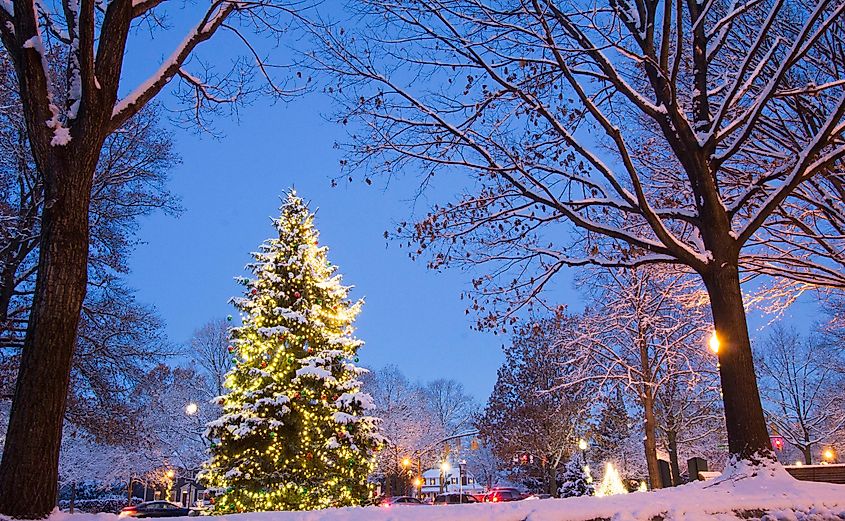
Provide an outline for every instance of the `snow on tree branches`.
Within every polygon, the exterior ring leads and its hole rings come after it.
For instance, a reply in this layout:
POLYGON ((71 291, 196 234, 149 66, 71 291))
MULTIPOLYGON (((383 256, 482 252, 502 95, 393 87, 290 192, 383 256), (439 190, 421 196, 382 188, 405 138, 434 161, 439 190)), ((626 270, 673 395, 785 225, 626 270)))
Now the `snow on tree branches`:
POLYGON ((845 156, 845 89, 835 55, 842 42, 844 3, 830 0, 668 2, 660 0, 579 2, 526 1, 511 9, 471 0, 416 0, 402 3, 360 0, 368 26, 359 31, 335 30, 317 36, 325 46, 312 56, 318 65, 337 73, 338 85, 332 91, 345 107, 338 120, 361 122, 351 135, 349 165, 387 173, 406 171, 422 174, 424 188, 435 174, 467 174, 458 194, 443 194, 426 218, 399 230, 435 268, 485 266, 476 279, 471 306, 480 327, 499 330, 518 321, 517 314, 535 300, 565 266, 635 267, 656 263, 684 265, 700 276, 710 298, 713 322, 723 345, 719 361, 730 453, 748 459, 771 458, 771 447, 757 389, 739 274, 748 253, 766 256, 765 224, 804 182, 834 170, 845 156))

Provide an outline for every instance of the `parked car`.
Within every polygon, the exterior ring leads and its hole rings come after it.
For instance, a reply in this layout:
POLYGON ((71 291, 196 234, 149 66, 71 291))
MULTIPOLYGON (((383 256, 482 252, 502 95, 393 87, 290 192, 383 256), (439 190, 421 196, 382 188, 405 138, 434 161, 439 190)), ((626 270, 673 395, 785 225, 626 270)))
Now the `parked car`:
POLYGON ((436 496, 434 503, 435 505, 458 504, 476 503, 478 502, 475 497, 469 494, 453 493, 445 493, 436 496))
POLYGON ((152 518, 153 517, 174 517, 194 515, 189 508, 186 508, 168 501, 150 501, 123 508, 120 513, 120 517, 152 518))
POLYGON ((386 497, 379 501, 378 506, 385 508, 389 508, 395 506, 419 506, 426 505, 421 500, 408 496, 393 496, 391 497, 386 497))
POLYGON ((522 500, 528 497, 516 488, 495 488, 491 490, 484 496, 483 501, 486 502, 505 502, 522 500))

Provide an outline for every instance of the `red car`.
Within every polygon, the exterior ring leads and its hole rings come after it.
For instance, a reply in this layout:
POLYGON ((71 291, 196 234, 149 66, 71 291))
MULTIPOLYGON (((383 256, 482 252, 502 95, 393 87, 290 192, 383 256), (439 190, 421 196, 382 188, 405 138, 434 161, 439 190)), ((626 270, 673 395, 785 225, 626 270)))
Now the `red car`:
POLYGON ((499 502, 506 502, 522 500, 528 497, 516 488, 506 488, 502 487, 500 488, 494 488, 484 495, 483 502, 490 502, 494 503, 499 502))

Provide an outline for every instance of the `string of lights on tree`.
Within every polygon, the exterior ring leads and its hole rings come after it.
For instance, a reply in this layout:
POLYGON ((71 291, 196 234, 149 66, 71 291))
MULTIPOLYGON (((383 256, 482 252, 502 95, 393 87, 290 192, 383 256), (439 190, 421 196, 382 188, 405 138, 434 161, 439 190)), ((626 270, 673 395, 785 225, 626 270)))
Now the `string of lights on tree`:
POLYGON ((207 485, 225 491, 216 500, 215 513, 269 510, 302 510, 363 504, 371 492, 367 480, 375 465, 374 453, 385 443, 377 431, 377 419, 367 414, 374 407, 371 397, 361 391, 357 352, 363 343, 353 336, 353 323, 363 303, 349 301, 349 287, 343 286, 336 267, 327 260, 327 248, 319 246, 313 214, 292 190, 282 205, 280 218, 273 221, 279 236, 264 242, 247 267, 254 277, 238 279, 245 288, 244 296, 231 301, 240 312, 243 326, 231 328, 232 367, 224 383, 229 392, 217 399, 222 407, 222 417, 208 424, 207 434, 213 442, 202 476, 207 485))

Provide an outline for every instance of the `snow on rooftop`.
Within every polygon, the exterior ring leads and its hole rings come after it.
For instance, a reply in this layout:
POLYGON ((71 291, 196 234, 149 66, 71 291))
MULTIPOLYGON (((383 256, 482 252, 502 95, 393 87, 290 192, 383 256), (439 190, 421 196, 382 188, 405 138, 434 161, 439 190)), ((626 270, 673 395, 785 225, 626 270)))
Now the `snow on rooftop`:
MULTIPOLYGON (((591 497, 445 506, 389 507, 357 507, 305 512, 265 512, 220 516, 215 518, 221 521, 579 521, 602 519, 617 521, 635 521, 648 520, 656 516, 666 521, 723 521, 740 519, 739 515, 746 515, 745 519, 754 519, 755 515, 747 516, 750 511, 764 511, 770 514, 767 520, 800 520, 804 521, 845 520, 845 485, 796 481, 781 466, 764 469, 755 475, 736 473, 705 482, 699 482, 669 489, 604 497, 591 497)), ((71 514, 55 512, 48 521, 117 521, 118 517, 111 514, 71 514)))

